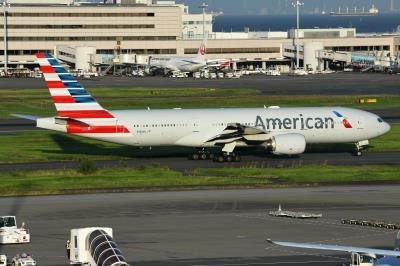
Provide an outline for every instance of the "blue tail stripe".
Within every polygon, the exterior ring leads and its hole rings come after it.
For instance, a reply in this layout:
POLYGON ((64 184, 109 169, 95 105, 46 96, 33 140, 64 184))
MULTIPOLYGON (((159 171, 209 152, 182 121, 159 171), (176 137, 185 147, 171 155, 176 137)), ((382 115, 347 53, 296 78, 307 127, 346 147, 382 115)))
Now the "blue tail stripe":
POLYGON ((65 87, 68 88, 72 88, 83 89, 83 87, 77 82, 68 82, 64 83, 65 87))
POLYGON ((97 101, 92 97, 73 97, 76 103, 92 103, 97 101))
POLYGON ((76 80, 73 76, 69 74, 64 74, 66 75, 58 75, 61 80, 64 81, 76 81, 76 80))
POLYGON ((68 89, 69 93, 73 96, 89 96, 90 94, 84 89, 68 89))
POLYGON ((64 68, 60 67, 53 67, 54 71, 58 74, 69 74, 64 68))

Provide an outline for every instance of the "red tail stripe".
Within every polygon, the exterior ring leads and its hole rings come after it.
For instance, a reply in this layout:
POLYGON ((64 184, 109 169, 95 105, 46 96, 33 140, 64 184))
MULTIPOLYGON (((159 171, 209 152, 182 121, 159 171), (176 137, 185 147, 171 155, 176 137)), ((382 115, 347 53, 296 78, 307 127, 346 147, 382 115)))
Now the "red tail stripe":
POLYGON ((47 83, 48 88, 66 88, 62 81, 46 81, 47 83))
POLYGON ((124 126, 92 126, 88 127, 71 123, 68 123, 67 128, 67 133, 77 134, 98 133, 110 133, 108 134, 115 133, 129 133, 129 130, 124 126))
POLYGON ((43 74, 44 72, 44 74, 51 73, 55 73, 55 71, 53 67, 51 66, 40 66, 40 68, 43 74))
POLYGON ((53 97, 53 102, 56 103, 75 103, 75 101, 73 97, 71 96, 53 96, 52 99, 53 97))
POLYGON ((81 119, 100 118, 114 118, 108 111, 104 110, 75 110, 73 111, 58 111, 58 114, 63 117, 67 117, 77 119, 81 119))
POLYGON ((39 58, 46 58, 44 53, 42 52, 38 52, 40 53, 36 53, 36 57, 39 58))

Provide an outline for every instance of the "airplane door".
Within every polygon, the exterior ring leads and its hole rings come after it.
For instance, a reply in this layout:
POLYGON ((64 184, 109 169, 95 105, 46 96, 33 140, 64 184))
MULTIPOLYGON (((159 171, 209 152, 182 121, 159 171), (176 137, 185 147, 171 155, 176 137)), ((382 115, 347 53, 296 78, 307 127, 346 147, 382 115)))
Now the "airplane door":
POLYGON ((200 132, 200 119, 196 118, 194 119, 190 122, 190 123, 192 130, 193 133, 197 133, 200 132))

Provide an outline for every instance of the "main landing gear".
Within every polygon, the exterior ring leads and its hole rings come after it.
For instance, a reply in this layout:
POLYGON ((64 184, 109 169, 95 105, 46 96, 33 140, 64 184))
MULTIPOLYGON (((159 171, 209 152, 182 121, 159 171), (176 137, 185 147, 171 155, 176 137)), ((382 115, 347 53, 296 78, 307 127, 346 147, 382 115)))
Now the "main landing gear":
POLYGON ((214 161, 217 162, 221 163, 226 162, 240 162, 241 160, 241 159, 240 155, 233 153, 223 153, 216 156, 215 155, 214 161))
POLYGON ((215 155, 207 151, 203 150, 198 150, 198 151, 193 153, 189 155, 189 160, 213 160, 215 156, 215 155))
POLYGON ((235 153, 229 153, 223 152, 219 154, 214 154, 204 150, 199 150, 189 155, 189 160, 212 160, 215 162, 223 163, 224 162, 240 162, 241 160, 241 156, 235 153))

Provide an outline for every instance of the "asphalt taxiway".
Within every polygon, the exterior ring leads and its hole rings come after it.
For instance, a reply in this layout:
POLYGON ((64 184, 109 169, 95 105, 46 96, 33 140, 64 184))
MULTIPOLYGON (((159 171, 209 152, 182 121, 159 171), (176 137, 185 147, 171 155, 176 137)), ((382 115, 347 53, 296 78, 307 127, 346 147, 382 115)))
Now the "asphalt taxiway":
POLYGON ((3 252, 10 255, 20 252, 27 252, 35 255, 39 265, 48 266, 68 265, 65 255, 65 244, 71 228, 94 226, 108 226, 113 228, 115 239, 131 265, 142 266, 164 265, 197 266, 292 265, 332 266, 340 265, 349 260, 349 255, 325 251, 302 250, 273 246, 264 241, 268 238, 284 241, 310 242, 392 249, 396 232, 391 230, 342 225, 339 221, 344 218, 379 220, 398 222, 399 194, 400 185, 375 185, 373 186, 353 186, 244 190, 203 191, 109 194, 7 198, 0 198, 0 214, 16 214, 20 222, 25 221, 30 229, 32 236, 32 243, 27 245, 14 245, 1 247, 3 252), (285 209, 322 213, 324 217, 317 220, 296 220, 266 216, 268 211, 276 209, 279 203, 285 209))
MULTIPOLYGON (((131 159, 115 160, 102 160, 96 161, 98 167, 104 168, 125 166, 130 167, 135 167, 158 164, 184 173, 197 168, 245 167, 253 166, 256 167, 289 167, 301 165, 353 165, 357 166, 366 165, 398 165, 400 156, 400 152, 368 152, 359 157, 351 155, 353 154, 340 152, 336 153, 306 153, 296 157, 285 157, 272 155, 265 152, 260 151, 258 152, 252 152, 248 154, 242 154, 242 161, 238 163, 218 163, 211 160, 201 160, 197 161, 189 160, 184 156, 179 157, 175 156, 169 157, 150 157, 146 158, 140 157, 131 159)), ((32 163, 22 163, 0 164, 0 172, 6 172, 30 170, 71 169, 75 169, 79 167, 80 161, 52 161, 54 162, 32 163)))
MULTIPOLYGON (((128 87, 159 88, 238 88, 260 89, 263 94, 270 95, 379 95, 400 95, 400 90, 398 85, 400 82, 400 75, 391 75, 367 73, 368 74, 356 73, 337 73, 325 75, 312 75, 301 77, 296 77, 285 75, 276 77, 262 76, 245 76, 239 79, 196 80, 191 78, 184 78, 180 79, 176 78, 152 77, 136 78, 108 76, 86 80, 79 80, 85 88, 98 88, 105 87, 109 88, 128 87)), ((47 88, 43 79, 25 78, 0 78, 0 89, 12 89, 47 88)))

